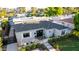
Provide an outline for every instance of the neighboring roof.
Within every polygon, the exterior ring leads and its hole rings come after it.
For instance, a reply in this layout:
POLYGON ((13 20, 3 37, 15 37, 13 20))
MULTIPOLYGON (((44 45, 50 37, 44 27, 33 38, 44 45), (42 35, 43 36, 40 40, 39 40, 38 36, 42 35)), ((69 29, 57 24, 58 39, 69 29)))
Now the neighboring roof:
POLYGON ((24 31, 29 30, 42 28, 50 29, 55 28, 60 30, 63 29, 67 28, 69 27, 65 27, 65 26, 54 23, 53 23, 50 21, 41 21, 38 23, 34 23, 22 24, 15 24, 14 27, 16 32, 24 31))
POLYGON ((66 19, 62 19, 62 21, 73 24, 74 22, 73 23, 73 18, 68 18, 66 19))

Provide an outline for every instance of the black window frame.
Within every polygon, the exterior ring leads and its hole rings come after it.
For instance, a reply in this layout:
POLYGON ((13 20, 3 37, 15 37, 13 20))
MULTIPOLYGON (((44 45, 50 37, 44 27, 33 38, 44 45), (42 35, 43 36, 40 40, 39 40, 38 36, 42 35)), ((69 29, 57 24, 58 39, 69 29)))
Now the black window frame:
POLYGON ((30 37, 30 33, 23 33, 23 37, 26 38, 26 37, 30 37))

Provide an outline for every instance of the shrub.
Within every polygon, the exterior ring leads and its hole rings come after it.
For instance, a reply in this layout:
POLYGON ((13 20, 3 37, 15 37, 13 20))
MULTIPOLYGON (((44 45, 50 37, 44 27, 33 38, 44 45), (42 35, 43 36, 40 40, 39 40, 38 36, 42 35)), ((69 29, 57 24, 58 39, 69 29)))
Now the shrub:
POLYGON ((36 46, 36 48, 40 48, 41 46, 42 45, 38 43, 36 46))
POLYGON ((73 31, 73 33, 72 34, 78 37, 79 37, 79 31, 73 31))
POLYGON ((30 49, 31 51, 30 46, 26 46, 25 49, 26 51, 30 51, 30 49))
POLYGON ((38 45, 37 44, 34 44, 24 47, 21 48, 21 51, 30 51, 36 49, 38 45))
POLYGON ((36 48, 36 44, 32 44, 30 47, 31 50, 32 48, 32 50, 36 48))
POLYGON ((26 49, 24 48, 19 49, 22 51, 26 51, 26 49))

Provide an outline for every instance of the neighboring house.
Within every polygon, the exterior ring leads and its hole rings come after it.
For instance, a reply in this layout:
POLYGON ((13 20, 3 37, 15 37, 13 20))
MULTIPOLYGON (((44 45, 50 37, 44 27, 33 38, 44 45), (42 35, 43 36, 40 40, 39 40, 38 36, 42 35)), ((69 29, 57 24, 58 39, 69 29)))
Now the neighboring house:
POLYGON ((72 14, 68 15, 63 15, 56 17, 58 16, 52 17, 53 18, 49 20, 54 23, 55 23, 68 27, 72 29, 74 29, 74 22, 73 21, 75 14, 72 14))
POLYGON ((20 24, 16 24, 14 25, 15 33, 16 38, 19 45, 24 45, 24 44, 28 45, 36 41, 37 40, 45 40, 43 39, 46 38, 53 36, 58 36, 56 37, 61 36, 62 36, 71 32, 71 29, 62 25, 56 24, 57 23, 53 23, 50 21, 38 21, 40 22, 32 23, 20 24), (44 37, 45 38, 43 38, 40 37, 44 37), (41 39, 40 39, 38 38, 42 38, 41 39))
POLYGON ((62 24, 70 28, 74 29, 74 19, 73 18, 69 18, 67 19, 62 19, 62 24))
POLYGON ((16 14, 17 17, 25 17, 27 15, 24 13, 20 14, 16 14))
POLYGON ((76 15, 74 14, 70 14, 68 15, 63 15, 51 17, 53 20, 58 20, 65 19, 72 18, 76 15))
POLYGON ((72 29, 74 29, 74 25, 73 18, 66 18, 66 19, 54 20, 51 22, 55 23, 68 27, 72 29))

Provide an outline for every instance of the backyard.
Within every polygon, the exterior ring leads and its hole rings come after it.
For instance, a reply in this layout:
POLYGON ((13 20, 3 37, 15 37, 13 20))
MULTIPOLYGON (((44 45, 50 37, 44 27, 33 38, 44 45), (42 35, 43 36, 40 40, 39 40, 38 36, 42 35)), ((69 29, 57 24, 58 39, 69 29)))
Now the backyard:
POLYGON ((79 51, 79 37, 76 36, 72 34, 68 34, 70 35, 66 35, 62 37, 57 38, 53 38, 49 39, 49 43, 55 48, 58 50, 63 51, 79 51))

